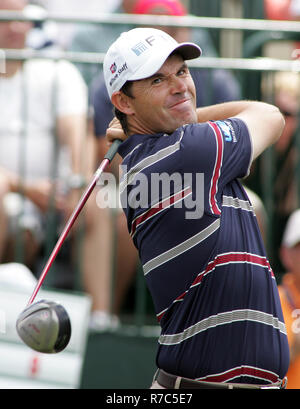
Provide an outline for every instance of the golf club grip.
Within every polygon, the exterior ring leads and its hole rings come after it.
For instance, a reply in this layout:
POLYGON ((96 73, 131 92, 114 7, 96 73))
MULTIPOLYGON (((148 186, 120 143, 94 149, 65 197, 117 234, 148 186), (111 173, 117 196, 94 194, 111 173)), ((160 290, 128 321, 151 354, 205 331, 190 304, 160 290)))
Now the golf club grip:
POLYGON ((122 141, 118 140, 115 140, 108 151, 100 165, 94 175, 92 180, 81 197, 81 198, 65 226, 46 264, 44 268, 33 292, 29 300, 28 305, 30 305, 34 300, 49 270, 58 253, 70 230, 89 197, 95 187, 98 180, 105 169, 110 163, 113 159, 122 141))
POLYGON ((108 159, 111 162, 117 152, 119 147, 122 142, 121 140, 117 139, 115 139, 110 148, 104 157, 104 159, 108 159))

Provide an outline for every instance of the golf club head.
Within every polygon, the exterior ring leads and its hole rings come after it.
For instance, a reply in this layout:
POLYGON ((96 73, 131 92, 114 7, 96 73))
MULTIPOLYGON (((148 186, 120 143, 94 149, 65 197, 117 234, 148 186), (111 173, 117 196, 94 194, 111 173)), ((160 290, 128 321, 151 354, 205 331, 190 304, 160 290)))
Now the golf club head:
POLYGON ((68 345, 71 335, 71 324, 68 314, 63 306, 53 301, 41 300, 27 307, 18 317, 16 324, 17 333, 26 345, 36 351, 44 353, 57 353, 63 350, 68 345))

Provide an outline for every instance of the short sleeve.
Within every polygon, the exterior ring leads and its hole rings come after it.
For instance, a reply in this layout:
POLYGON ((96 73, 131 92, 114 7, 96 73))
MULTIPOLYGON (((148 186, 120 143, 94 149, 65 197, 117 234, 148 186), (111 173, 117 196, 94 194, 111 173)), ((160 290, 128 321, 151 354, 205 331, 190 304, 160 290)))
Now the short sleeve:
POLYGON ((252 155, 252 146, 250 136, 247 128, 243 121, 236 118, 223 121, 211 121, 204 124, 196 124, 187 126, 182 141, 182 147, 184 154, 185 169, 189 172, 193 173, 198 172, 204 174, 204 188, 205 206, 206 210, 216 215, 220 215, 220 208, 219 204, 224 187, 236 179, 244 177, 249 173, 252 155))
POLYGON ((252 142, 246 124, 241 120, 236 118, 232 118, 224 121, 220 121, 210 122, 210 126, 212 126, 218 146, 218 148, 222 154, 222 158, 220 178, 220 183, 225 184, 236 178, 245 178, 249 173, 252 160, 252 142))

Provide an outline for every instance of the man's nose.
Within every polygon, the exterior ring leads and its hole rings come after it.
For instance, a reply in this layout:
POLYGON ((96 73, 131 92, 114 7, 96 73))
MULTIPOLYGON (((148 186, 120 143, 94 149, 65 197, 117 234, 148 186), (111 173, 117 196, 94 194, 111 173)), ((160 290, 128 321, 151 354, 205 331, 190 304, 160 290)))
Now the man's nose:
POLYGON ((179 77, 176 75, 171 75, 169 78, 171 90, 174 93, 181 93, 186 92, 187 88, 186 82, 185 82, 184 78, 179 77))

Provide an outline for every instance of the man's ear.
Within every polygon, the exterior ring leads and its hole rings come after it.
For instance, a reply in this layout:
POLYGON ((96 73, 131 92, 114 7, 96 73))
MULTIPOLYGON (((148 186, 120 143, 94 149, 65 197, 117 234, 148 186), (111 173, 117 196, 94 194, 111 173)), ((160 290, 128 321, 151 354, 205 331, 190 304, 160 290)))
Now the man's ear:
POLYGON ((132 115, 134 112, 130 103, 130 97, 129 97, 122 92, 121 91, 117 91, 112 94, 111 100, 114 106, 120 111, 126 114, 127 115, 132 115))

